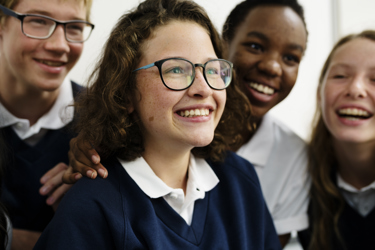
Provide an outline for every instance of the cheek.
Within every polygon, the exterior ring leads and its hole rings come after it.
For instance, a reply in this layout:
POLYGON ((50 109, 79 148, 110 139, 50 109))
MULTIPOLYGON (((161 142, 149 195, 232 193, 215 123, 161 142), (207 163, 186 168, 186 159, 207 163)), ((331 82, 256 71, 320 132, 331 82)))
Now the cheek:
POLYGON ((225 107, 226 101, 226 91, 218 91, 215 95, 214 97, 217 104, 218 109, 217 116, 217 120, 221 120, 220 119, 223 113, 225 107))
POLYGON ((75 63, 80 57, 82 53, 83 49, 83 43, 78 43, 76 44, 70 44, 70 51, 69 56, 72 61, 73 62, 75 63))
POLYGON ((297 79, 298 73, 298 67, 291 67, 293 68, 288 68, 283 70, 284 74, 284 78, 283 83, 284 83, 284 87, 288 92, 289 93, 291 91, 295 84, 297 79))

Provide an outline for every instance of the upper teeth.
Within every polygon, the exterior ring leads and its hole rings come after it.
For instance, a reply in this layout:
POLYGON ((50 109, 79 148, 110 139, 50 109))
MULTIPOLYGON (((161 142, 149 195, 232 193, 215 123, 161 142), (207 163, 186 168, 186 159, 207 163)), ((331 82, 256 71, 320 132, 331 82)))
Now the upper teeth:
POLYGON ((344 108, 346 109, 341 109, 337 112, 339 112, 339 114, 343 115, 347 115, 360 116, 367 117, 371 115, 366 111, 361 109, 353 108, 344 108))
POLYGON ((209 109, 191 109, 193 110, 189 110, 179 111, 180 116, 185 117, 203 116, 205 116, 209 115, 209 109))
POLYGON ((271 95, 274 94, 274 89, 271 88, 267 86, 260 84, 252 82, 251 84, 250 82, 250 87, 257 90, 257 91, 261 92, 265 94, 271 95))
POLYGON ((49 66, 54 66, 56 67, 61 66, 64 64, 61 62, 55 62, 43 60, 37 60, 40 62, 49 66))

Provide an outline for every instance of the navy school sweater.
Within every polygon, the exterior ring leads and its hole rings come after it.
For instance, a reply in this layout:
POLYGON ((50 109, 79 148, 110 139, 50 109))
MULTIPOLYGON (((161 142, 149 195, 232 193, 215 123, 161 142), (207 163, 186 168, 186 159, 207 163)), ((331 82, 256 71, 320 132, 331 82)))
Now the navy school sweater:
MULTIPOLYGON (((7 148, 7 152, 4 177, 2 181, 2 185, 1 202, 6 206, 14 228, 38 231, 42 231, 47 225, 54 215, 53 209, 45 203, 48 197, 39 195, 39 188, 41 187, 40 178, 49 170, 57 164, 61 162, 68 163, 69 140, 75 136, 72 132, 69 125, 59 130, 51 130, 34 146, 30 146, 21 140, 11 127, 2 128, 7 148)), ((75 98, 83 88, 72 81, 73 94, 75 98)))
MULTIPOLYGON (((341 215, 338 222, 338 227, 342 238, 344 242, 345 248, 340 244, 336 236, 332 239, 332 249, 337 250, 375 250, 375 208, 365 217, 362 216, 345 201, 345 206, 341 215)), ((304 249, 308 249, 308 246, 310 242, 312 231, 312 222, 310 222, 310 228, 307 229, 298 233, 299 238, 300 242, 304 249)), ((309 209, 309 214, 311 214, 311 209, 309 209)))
POLYGON ((264 201, 257 176, 251 164, 232 152, 228 152, 224 163, 218 163, 208 162, 220 180, 217 186, 206 194, 204 199, 197 200, 195 203, 192 223, 190 227, 167 203, 163 198, 151 199, 142 191, 127 173, 117 159, 113 158, 103 162, 109 173, 108 178, 92 180, 84 178, 74 185, 64 197, 53 219, 44 231, 34 249, 161 249, 165 250, 170 249, 247 249, 262 250, 281 249, 272 220, 264 201))

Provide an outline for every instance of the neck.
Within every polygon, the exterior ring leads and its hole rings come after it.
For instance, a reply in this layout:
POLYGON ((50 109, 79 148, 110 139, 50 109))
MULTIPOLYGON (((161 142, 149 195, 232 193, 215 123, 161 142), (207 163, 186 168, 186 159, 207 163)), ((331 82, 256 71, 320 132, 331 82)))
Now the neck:
POLYGON ((8 111, 16 117, 29 120, 30 124, 31 125, 35 124, 38 120, 40 118, 50 110, 57 98, 59 93, 59 89, 52 91, 42 91, 33 87, 25 88, 13 83, 14 82, 1 79, 0 82, 0 101, 8 111))
POLYGON ((141 154, 145 160, 149 165, 157 176, 167 185, 172 188, 182 188, 186 195, 186 189, 188 174, 188 169, 190 158, 190 150, 181 152, 179 153, 175 151, 165 150, 161 148, 156 147, 152 148, 146 146, 145 151, 141 154))
POLYGON ((375 181, 375 142, 360 143, 346 143, 334 141, 334 150, 338 160, 338 171, 341 177, 347 182, 356 188, 360 189, 370 184, 375 181))

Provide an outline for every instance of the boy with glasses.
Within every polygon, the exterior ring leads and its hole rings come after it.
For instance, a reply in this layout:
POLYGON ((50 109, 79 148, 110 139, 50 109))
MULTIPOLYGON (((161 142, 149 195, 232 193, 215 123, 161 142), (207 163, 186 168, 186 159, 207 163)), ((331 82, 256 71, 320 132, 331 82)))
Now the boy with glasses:
POLYGON ((8 154, 2 188, 1 200, 7 208, 13 225, 13 247, 17 249, 17 244, 25 249, 32 248, 39 236, 52 217, 61 197, 70 187, 61 182, 62 173, 67 167, 70 135, 69 126, 72 122, 74 112, 73 107, 66 107, 72 104, 80 89, 78 85, 65 79, 69 72, 79 59, 83 49, 83 42, 88 39, 94 26, 88 22, 92 0, 17 0, 0 0, 0 129, 4 132, 8 154))

